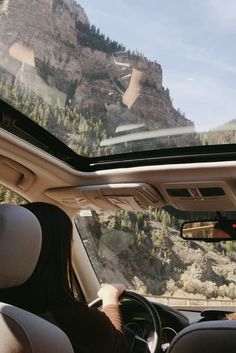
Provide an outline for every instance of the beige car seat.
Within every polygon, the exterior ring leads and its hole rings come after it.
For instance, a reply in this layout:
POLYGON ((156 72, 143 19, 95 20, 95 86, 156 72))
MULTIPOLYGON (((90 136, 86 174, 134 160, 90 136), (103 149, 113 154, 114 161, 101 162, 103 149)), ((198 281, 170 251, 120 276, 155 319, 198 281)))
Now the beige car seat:
MULTIPOLYGON (((0 289, 19 285, 25 282, 33 272, 38 260, 40 252, 42 238, 40 225, 36 217, 28 210, 20 206, 14 205, 0 205, 0 289)), ((8 304, 0 303, 0 353, 74 353, 73 349, 68 338, 60 329, 46 321, 26 311, 8 304)))
POLYGON ((216 321, 212 321, 196 323, 189 326, 185 328, 176 335, 169 348, 167 353, 232 353, 236 352, 236 320, 218 320, 216 321))

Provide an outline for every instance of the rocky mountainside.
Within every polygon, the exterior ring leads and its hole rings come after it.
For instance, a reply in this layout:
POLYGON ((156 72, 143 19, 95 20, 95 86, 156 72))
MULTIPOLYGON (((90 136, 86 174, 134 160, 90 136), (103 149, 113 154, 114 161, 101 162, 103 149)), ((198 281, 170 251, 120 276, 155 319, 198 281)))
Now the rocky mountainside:
MULTIPOLYGON (((83 114, 96 116, 102 121, 106 136, 113 136, 121 131, 145 131, 168 128, 189 127, 190 131, 194 132, 193 123, 173 107, 169 92, 162 84, 162 66, 156 62, 152 62, 143 55, 128 50, 122 45, 102 34, 95 26, 90 24, 85 11, 75 0, 2 0, 0 11, 0 70, 12 74, 13 86, 17 84, 43 98, 45 102, 63 107, 68 106, 83 114)), ((170 145, 192 145, 196 143, 196 137, 194 133, 190 133, 180 138, 172 137, 169 141, 170 145)))
POLYGON ((236 255, 236 247, 233 242, 211 244, 203 242, 185 241, 180 236, 179 232, 169 218, 170 225, 167 226, 168 217, 165 211, 150 210, 143 215, 126 214, 123 212, 118 223, 115 215, 102 213, 92 217, 77 217, 78 229, 85 242, 86 247, 99 278, 105 282, 120 281, 128 287, 136 290, 146 295, 192 298, 213 299, 236 299, 236 265, 234 260, 236 255))
POLYGON ((236 142, 236 131, 235 133, 236 127, 236 119, 232 119, 226 123, 217 127, 216 129, 212 130, 209 131, 206 135, 206 141, 210 144, 235 144, 236 142))

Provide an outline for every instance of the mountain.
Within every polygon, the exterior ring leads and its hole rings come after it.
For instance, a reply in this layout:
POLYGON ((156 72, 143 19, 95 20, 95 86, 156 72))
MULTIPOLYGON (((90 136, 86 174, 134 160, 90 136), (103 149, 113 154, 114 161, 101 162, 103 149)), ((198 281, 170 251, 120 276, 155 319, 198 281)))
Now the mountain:
MULTIPOLYGON (((75 0, 2 0, 0 11, 0 68, 2 76, 11 74, 13 88, 21 86, 25 90, 32 92, 43 99, 47 104, 56 105, 62 108, 66 106, 88 117, 94 116, 101 121, 104 130, 104 135, 108 137, 118 136, 127 132, 150 131, 171 128, 189 127, 189 134, 179 136, 171 136, 168 140, 169 146, 183 146, 199 144, 195 134, 193 123, 173 107, 169 91, 162 86, 162 69, 159 63, 150 61, 142 54, 128 50, 121 44, 105 36, 95 26, 90 24, 85 11, 75 0)), ((160 137, 157 146, 166 145, 166 137, 160 137)), ((131 143, 130 150, 134 148, 131 143)))
POLYGON ((217 127, 216 128, 211 130, 206 134, 205 138, 208 144, 235 144, 236 142, 236 134, 235 129, 236 131, 236 119, 232 119, 226 123, 217 127))
POLYGON ((152 210, 140 214, 122 212, 118 215, 104 212, 94 213, 94 217, 81 217, 77 215, 76 223, 79 231, 84 240, 92 262, 100 279, 104 282, 120 281, 129 288, 133 288, 145 295, 188 298, 209 299, 214 298, 231 300, 236 298, 236 293, 235 289, 236 281, 235 275, 236 267, 234 260, 236 253, 236 246, 231 242, 226 242, 213 244, 182 240, 172 218, 163 210, 152 210), (112 242, 112 239, 120 246, 117 250, 112 242), (120 243, 116 240, 120 236, 120 243), (111 238, 109 242, 105 239, 111 238))

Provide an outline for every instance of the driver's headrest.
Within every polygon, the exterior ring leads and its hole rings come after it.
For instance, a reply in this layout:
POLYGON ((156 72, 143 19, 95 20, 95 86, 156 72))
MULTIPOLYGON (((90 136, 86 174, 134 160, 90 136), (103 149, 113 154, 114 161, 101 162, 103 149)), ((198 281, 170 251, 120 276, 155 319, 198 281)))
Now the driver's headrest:
POLYGON ((40 224, 35 215, 23 207, 16 205, 8 205, 2 204, 0 207, 0 288, 4 288, 17 286, 25 282, 30 277, 34 270, 38 260, 41 248, 42 236, 40 224))

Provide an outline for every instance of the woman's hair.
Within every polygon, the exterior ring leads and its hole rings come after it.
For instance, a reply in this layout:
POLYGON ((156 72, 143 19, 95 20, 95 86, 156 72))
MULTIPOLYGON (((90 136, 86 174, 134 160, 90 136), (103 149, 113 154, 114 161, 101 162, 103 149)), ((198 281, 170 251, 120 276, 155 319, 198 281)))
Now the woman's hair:
POLYGON ((10 304, 16 305, 35 313, 39 313, 47 311, 60 304, 70 301, 74 301, 75 297, 73 293, 73 273, 71 261, 72 233, 73 228, 71 220, 65 212, 55 205, 41 202, 35 202, 22 205, 33 213, 38 219, 42 229, 42 246, 38 262, 34 271, 30 278, 23 285, 5 290, 5 295, 9 294, 10 304))

